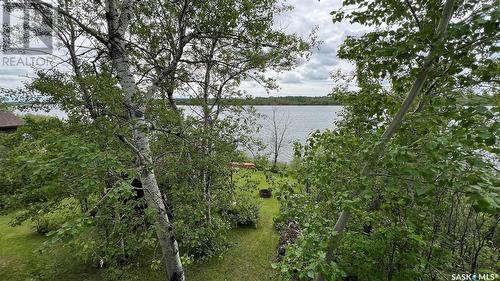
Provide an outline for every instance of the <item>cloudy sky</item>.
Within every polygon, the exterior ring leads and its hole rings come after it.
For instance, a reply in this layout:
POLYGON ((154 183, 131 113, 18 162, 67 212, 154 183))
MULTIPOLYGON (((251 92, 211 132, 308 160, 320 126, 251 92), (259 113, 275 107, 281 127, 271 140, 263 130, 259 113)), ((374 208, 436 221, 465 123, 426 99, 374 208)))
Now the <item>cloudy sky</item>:
MULTIPOLYGON (((294 10, 283 15, 277 20, 276 25, 283 27, 290 32, 295 32, 303 36, 307 36, 313 28, 318 27, 317 36, 322 43, 318 50, 314 50, 310 60, 299 65, 295 70, 276 75, 280 86, 280 90, 269 93, 274 96, 278 95, 283 96, 291 95, 314 96, 323 96, 329 93, 332 87, 332 83, 330 78, 330 72, 340 69, 347 71, 354 70, 353 66, 345 61, 339 59, 336 54, 339 47, 347 35, 360 35, 366 30, 363 26, 346 23, 337 23, 333 24, 330 12, 341 7, 342 0, 289 0, 285 2, 295 7, 294 10)), ((268 94, 260 87, 255 83, 246 83, 243 88, 251 94, 258 96, 267 96, 268 94)))
MULTIPOLYGON (((340 7, 342 0, 288 0, 287 3, 295 7, 292 11, 282 15, 276 20, 276 26, 284 29, 289 32, 294 32, 306 37, 316 26, 318 38, 322 43, 316 51, 316 48, 308 61, 302 62, 295 70, 278 74, 272 74, 278 79, 280 90, 271 92, 273 96, 299 95, 310 96, 324 96, 331 90, 332 83, 328 75, 333 71, 339 69, 349 71, 353 69, 352 65, 337 58, 336 53, 341 43, 347 35, 358 35, 363 33, 365 29, 361 26, 347 23, 333 23, 329 12, 340 7)), ((29 65, 38 65, 29 61, 17 62, 7 61, 11 56, 0 54, 0 86, 10 88, 18 86, 29 77, 33 75, 33 70, 29 65)), ((241 87, 250 94, 257 96, 265 96, 269 95, 257 83, 245 82, 241 87)), ((2 5, 0 0, 0 10, 2 5)))

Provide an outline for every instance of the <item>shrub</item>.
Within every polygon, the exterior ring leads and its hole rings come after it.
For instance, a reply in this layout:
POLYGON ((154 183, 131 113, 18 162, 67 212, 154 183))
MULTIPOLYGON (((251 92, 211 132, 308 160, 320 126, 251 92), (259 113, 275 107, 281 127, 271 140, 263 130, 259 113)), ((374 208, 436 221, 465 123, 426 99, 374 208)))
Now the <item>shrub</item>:
POLYGON ((235 225, 244 226, 255 226, 259 218, 259 212, 260 208, 259 204, 256 199, 248 195, 241 194, 236 196, 230 204, 223 212, 224 216, 235 225))
POLYGON ((210 222, 201 222, 196 226, 191 225, 194 222, 186 221, 176 221, 175 225, 177 237, 180 242, 181 246, 184 251, 186 256, 191 256, 197 259, 205 259, 216 255, 223 251, 227 245, 225 234, 230 228, 230 224, 223 218, 217 215, 213 215, 210 222))
POLYGON ((69 220, 74 216, 68 208, 61 208, 33 218, 34 226, 37 233, 42 234, 46 234, 52 231, 59 229, 63 224, 69 220))
POLYGON ((46 234, 59 228, 62 224, 56 221, 50 219, 46 217, 40 217, 35 220, 35 228, 37 233, 42 234, 46 234))
POLYGON ((253 158, 254 163, 255 163, 258 170, 263 171, 268 170, 271 165, 269 159, 267 158, 268 157, 263 155, 259 155, 253 158))

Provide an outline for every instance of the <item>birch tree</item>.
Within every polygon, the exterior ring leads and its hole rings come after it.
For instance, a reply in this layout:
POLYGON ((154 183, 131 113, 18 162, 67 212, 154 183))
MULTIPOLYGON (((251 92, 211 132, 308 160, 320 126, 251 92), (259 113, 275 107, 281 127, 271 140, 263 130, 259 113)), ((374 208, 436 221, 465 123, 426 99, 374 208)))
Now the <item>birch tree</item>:
POLYGON ((200 129, 198 150, 202 152, 203 166, 200 170, 205 201, 207 205, 207 221, 211 219, 211 189, 221 168, 228 169, 220 157, 237 142, 241 145, 250 143, 255 124, 253 109, 228 103, 231 99, 244 97, 247 93, 241 90, 240 86, 243 81, 254 81, 266 90, 276 88, 275 80, 266 73, 271 70, 282 71, 291 69, 297 64, 299 56, 306 59, 315 43, 314 33, 307 39, 273 28, 274 18, 288 8, 277 1, 252 1, 233 6, 222 5, 216 2, 207 2, 203 4, 203 10, 212 11, 203 16, 205 25, 199 27, 206 36, 192 39, 190 47, 179 61, 182 68, 182 75, 177 76, 178 93, 189 97, 199 108, 193 108, 195 125, 200 129))
MULTIPOLYGON (((155 167, 159 157, 152 152, 151 146, 161 133, 172 134, 170 128, 175 122, 162 123, 168 115, 167 110, 179 111, 173 97, 174 92, 195 85, 201 85, 204 106, 204 139, 203 150, 206 157, 210 155, 212 142, 207 134, 213 135, 214 126, 213 118, 218 119, 222 111, 221 100, 238 92, 237 87, 243 79, 252 79, 272 88, 272 81, 261 74, 267 69, 284 70, 294 66, 296 57, 307 51, 309 45, 299 37, 272 30, 272 18, 284 9, 275 1, 258 1, 254 3, 242 3, 232 6, 227 3, 188 1, 116 1, 111 0, 100 3, 58 1, 57 6, 37 1, 29 4, 43 14, 48 9, 57 13, 59 19, 53 27, 69 57, 62 62, 69 65, 73 73, 72 79, 64 79, 68 74, 55 71, 50 75, 42 74, 30 89, 47 94, 72 115, 76 115, 81 121, 95 126, 107 136, 112 135, 136 157, 134 168, 139 177, 148 207, 154 211, 157 238, 161 246, 169 280, 185 280, 177 242, 174 236, 175 230, 166 210, 170 200, 159 187, 155 167), (71 81, 70 85, 61 89, 48 88, 47 84, 63 85, 66 81, 71 81), (212 46, 212 55, 207 56, 203 53, 206 46, 212 46), (165 111, 157 110, 158 100, 163 101, 165 111), (209 106, 208 101, 211 94, 216 101, 209 106), (108 94, 96 88, 107 86, 108 94), (204 73, 198 70, 200 66, 207 69, 204 73), (205 76, 198 80, 200 73, 205 76)), ((210 221, 210 191, 211 181, 209 172, 205 169, 203 173, 206 200, 209 206, 207 216, 210 221)), ((99 202, 106 200, 107 192, 99 202)), ((169 171, 169 167, 164 165, 163 169, 169 171)))
MULTIPOLYGON (((137 168, 142 185, 145 191, 145 196, 148 207, 154 210, 155 214, 157 238, 161 246, 166 266, 167 280, 185 280, 184 270, 181 263, 178 245, 174 235, 174 230, 168 216, 164 197, 159 188, 153 168, 153 158, 151 154, 150 143, 151 142, 145 115, 147 106, 153 97, 161 78, 156 77, 147 88, 139 88, 130 55, 130 21, 133 20, 137 5, 137 1, 119 1, 109 0, 104 2, 102 7, 98 4, 98 8, 103 9, 99 15, 99 22, 103 22, 107 28, 103 31, 95 29, 60 6, 54 6, 41 2, 32 4, 41 11, 41 6, 47 7, 61 14, 69 20, 74 22, 89 38, 103 46, 104 52, 111 61, 113 72, 116 76, 123 95, 123 105, 132 136, 130 140, 121 134, 117 137, 123 142, 137 155, 137 168)), ((173 59, 171 69, 177 62, 173 59)))

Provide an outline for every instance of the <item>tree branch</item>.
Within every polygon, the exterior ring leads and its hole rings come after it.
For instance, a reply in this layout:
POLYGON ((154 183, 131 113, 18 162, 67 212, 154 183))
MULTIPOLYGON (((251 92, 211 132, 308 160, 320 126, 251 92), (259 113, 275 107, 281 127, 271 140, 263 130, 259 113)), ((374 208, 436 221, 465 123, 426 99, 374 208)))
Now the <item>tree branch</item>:
POLYGON ((409 8, 414 19, 420 31, 422 28, 421 24, 418 18, 414 9, 409 0, 405 0, 405 2, 409 8))
POLYGON ((43 6, 59 13, 76 23, 80 28, 89 34, 97 40, 103 44, 107 45, 108 41, 97 32, 86 25, 79 20, 68 12, 60 7, 56 7, 49 3, 43 2, 39 1, 41 2, 31 2, 30 5, 32 5, 35 10, 41 11, 41 6, 43 6))
MULTIPOLYGON (((413 102, 420 92, 429 74, 438 55, 436 47, 442 44, 443 37, 440 36, 437 42, 434 43, 424 61, 424 63, 405 100, 397 113, 389 125, 384 132, 378 144, 373 149, 370 157, 366 162, 361 172, 361 176, 368 176, 371 172, 372 163, 377 160, 387 144, 402 123, 404 117, 409 110, 413 102)), ((351 216, 351 211, 348 209, 344 209, 339 216, 334 227, 334 236, 330 239, 327 253, 324 261, 329 264, 333 259, 334 252, 341 240, 341 235, 344 231, 351 216)), ((438 35, 442 35, 446 31, 453 12, 455 0, 446 0, 440 21, 436 30, 438 35)), ((325 281, 325 276, 320 273, 316 281, 325 281)), ((351 198, 358 196, 361 190, 357 190, 350 195, 351 198)))

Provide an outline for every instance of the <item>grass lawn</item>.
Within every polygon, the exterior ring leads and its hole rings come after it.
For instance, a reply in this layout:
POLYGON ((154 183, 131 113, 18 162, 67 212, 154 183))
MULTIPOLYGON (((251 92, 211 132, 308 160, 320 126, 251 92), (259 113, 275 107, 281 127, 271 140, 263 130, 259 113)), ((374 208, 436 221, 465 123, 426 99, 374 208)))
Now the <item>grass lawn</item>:
POLYGON ((41 253, 38 250, 46 238, 36 233, 29 224, 25 224, 11 228, 8 224, 14 215, 7 216, 0 216, 0 280, 12 281, 23 280, 98 280, 99 272, 93 268, 84 265, 72 258, 65 249, 58 249, 54 248, 41 253))
MULTIPOLYGON (((206 262, 190 264, 186 269, 188 281, 241 281, 279 280, 277 272, 271 268, 271 264, 274 260, 279 236, 273 229, 273 217, 279 213, 279 203, 275 198, 269 199, 258 199, 262 202, 259 222, 255 228, 237 228, 230 231, 228 239, 233 245, 219 258, 214 258, 206 262)), ((46 238, 35 233, 28 223, 14 227, 7 225, 14 215, 0 216, 0 280, 10 281, 27 280, 61 280, 65 281, 104 280, 101 271, 71 258, 67 250, 61 247, 41 253, 37 251, 46 238)), ((154 271, 147 267, 143 267, 130 270, 121 280, 162 280, 163 272, 154 271)), ((265 177, 261 172, 254 172, 248 176, 253 180, 258 182, 258 189, 267 185, 265 177)), ((239 177, 236 182, 240 183, 245 180, 239 177)))
POLYGON ((262 199, 261 216, 260 220, 256 228, 238 228, 231 231, 229 235, 229 240, 235 244, 220 258, 213 259, 206 263, 190 265, 187 269, 187 280, 198 281, 217 280, 226 281, 249 281, 278 280, 278 274, 271 268, 271 264, 276 256, 276 249, 279 238, 278 234, 274 231, 272 217, 278 213, 279 206, 276 199, 262 199))

